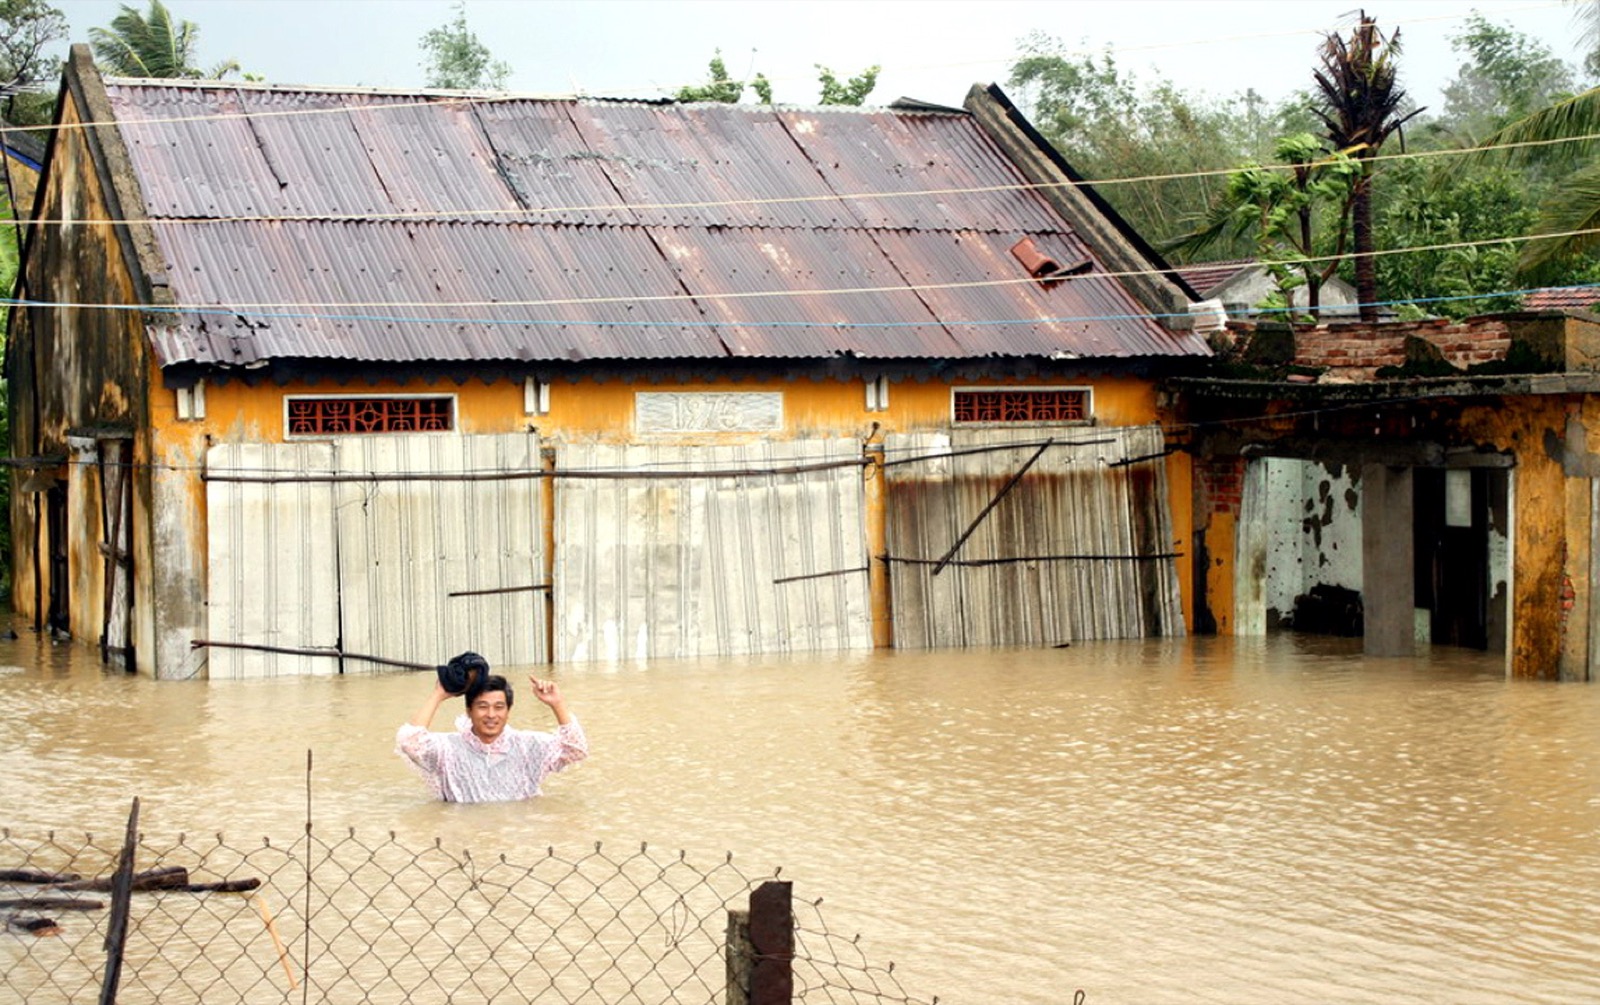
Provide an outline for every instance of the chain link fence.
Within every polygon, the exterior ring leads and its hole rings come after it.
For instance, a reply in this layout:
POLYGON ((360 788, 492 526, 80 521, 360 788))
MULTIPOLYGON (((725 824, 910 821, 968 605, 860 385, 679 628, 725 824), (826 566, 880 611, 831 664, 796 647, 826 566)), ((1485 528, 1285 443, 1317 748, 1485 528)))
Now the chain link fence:
POLYGON ((291 843, 238 843, 218 835, 154 842, 129 823, 129 842, 55 832, 33 837, 0 829, 0 999, 43 1005, 72 1002, 233 1003, 522 1001, 556 1003, 757 1005, 749 986, 750 971, 777 960, 791 976, 792 1001, 811 1003, 922 1003, 902 989, 892 967, 869 963, 858 942, 829 930, 818 902, 789 901, 788 885, 743 872, 730 855, 709 863, 642 845, 623 851, 598 844, 574 856, 553 849, 526 861, 469 849, 409 845, 391 833, 373 838, 352 830, 327 838, 311 828, 291 843), (779 885, 792 912, 792 943, 781 954, 756 952, 748 941, 751 895, 766 885, 779 885))

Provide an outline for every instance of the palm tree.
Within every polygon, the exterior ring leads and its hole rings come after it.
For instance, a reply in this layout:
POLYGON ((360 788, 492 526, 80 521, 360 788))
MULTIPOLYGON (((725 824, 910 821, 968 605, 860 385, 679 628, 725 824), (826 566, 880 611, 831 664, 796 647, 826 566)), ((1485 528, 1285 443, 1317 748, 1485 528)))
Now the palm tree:
POLYGON ((1347 153, 1361 164, 1351 201, 1351 217, 1356 283, 1362 321, 1377 321, 1377 285, 1371 203, 1372 159, 1386 139, 1423 108, 1400 115, 1406 93, 1398 86, 1395 59, 1399 52, 1399 31, 1385 38, 1374 20, 1362 12, 1348 42, 1337 33, 1327 33, 1320 53, 1321 67, 1312 73, 1323 104, 1312 110, 1323 123, 1333 148, 1347 153))
POLYGON ((89 28, 91 44, 98 61, 109 73, 122 76, 160 78, 218 79, 241 69, 236 60, 227 60, 207 71, 193 65, 198 41, 199 27, 190 21, 175 21, 161 0, 150 0, 148 14, 124 4, 108 28, 89 28))
MULTIPOLYGON (((1600 132, 1600 87, 1594 87, 1535 112, 1491 134, 1479 145, 1477 157, 1504 156, 1524 164, 1547 154, 1553 146, 1561 159, 1579 163, 1591 161, 1596 151, 1596 137, 1600 132)), ((1600 163, 1576 169, 1551 190, 1532 233, 1553 235, 1549 239, 1525 243, 1518 265, 1520 272, 1531 277, 1560 260, 1572 258, 1600 246, 1600 192, 1600 163)), ((1589 59, 1591 71, 1600 63, 1600 0, 1585 0, 1575 5, 1580 36, 1592 50, 1589 59)))

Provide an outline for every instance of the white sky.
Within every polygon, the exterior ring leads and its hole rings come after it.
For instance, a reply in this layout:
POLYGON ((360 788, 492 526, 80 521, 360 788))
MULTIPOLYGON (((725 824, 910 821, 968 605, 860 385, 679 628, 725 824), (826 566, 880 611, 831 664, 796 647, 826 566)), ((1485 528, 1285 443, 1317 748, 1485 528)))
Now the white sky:
MULTIPOLYGON (((811 103, 818 91, 813 63, 826 64, 843 78, 875 63, 884 67, 872 104, 907 96, 957 106, 972 83, 1005 82, 1022 36, 1039 29, 1074 47, 1114 48, 1119 62, 1147 81, 1157 71, 1187 90, 1223 95, 1253 88, 1272 102, 1308 85, 1320 31, 1350 23, 1354 0, 1120 0, 467 0, 468 25, 496 58, 512 66, 512 91, 655 98, 704 79, 712 51, 719 48, 735 77, 759 70, 774 82, 777 102, 811 103)), ((230 57, 272 82, 418 89, 425 79, 418 42, 425 32, 453 20, 451 0, 168 0, 169 11, 200 26, 199 65, 208 66, 230 57)), ((1402 29, 1402 83, 1417 101, 1438 108, 1439 90, 1460 64, 1448 42, 1472 10, 1547 42, 1561 57, 1578 62, 1573 4, 1543 0, 1385 0, 1365 6, 1384 29, 1402 29)), ((121 0, 53 0, 68 17, 72 41, 87 41, 88 27, 109 25, 121 0)), ((143 11, 148 0, 126 0, 143 11)))

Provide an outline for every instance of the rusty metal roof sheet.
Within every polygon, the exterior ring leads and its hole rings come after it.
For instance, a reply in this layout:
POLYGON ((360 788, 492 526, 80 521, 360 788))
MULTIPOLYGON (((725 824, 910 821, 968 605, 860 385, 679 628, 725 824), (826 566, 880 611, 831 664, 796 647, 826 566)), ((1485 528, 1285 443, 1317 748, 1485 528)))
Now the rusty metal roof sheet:
POLYGON ((158 240, 181 321, 156 339, 161 362, 240 365, 278 358, 390 362, 866 357, 929 358, 1032 356, 1122 357, 1206 354, 1200 338, 1170 332, 1147 316, 966 113, 558 100, 472 100, 281 88, 112 81, 107 86, 158 240), (1030 279, 1009 248, 1024 236, 1062 263, 1090 262, 1090 272, 1046 286, 1030 279))

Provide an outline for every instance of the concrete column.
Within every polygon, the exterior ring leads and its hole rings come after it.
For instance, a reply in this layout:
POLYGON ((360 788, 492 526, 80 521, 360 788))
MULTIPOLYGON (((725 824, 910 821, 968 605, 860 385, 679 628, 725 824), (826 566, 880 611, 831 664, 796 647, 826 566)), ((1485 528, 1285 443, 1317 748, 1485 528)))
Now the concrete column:
POLYGON ((1364 650, 1370 656, 1410 656, 1415 651, 1413 504, 1413 482, 1411 469, 1368 463, 1362 468, 1362 550, 1363 572, 1364 650))
POLYGON ((1235 578, 1235 607, 1234 632, 1241 636, 1260 636, 1266 634, 1266 600, 1268 557, 1268 528, 1269 514, 1267 485, 1268 461, 1264 458, 1245 462, 1242 481, 1239 525, 1236 539, 1235 578))

